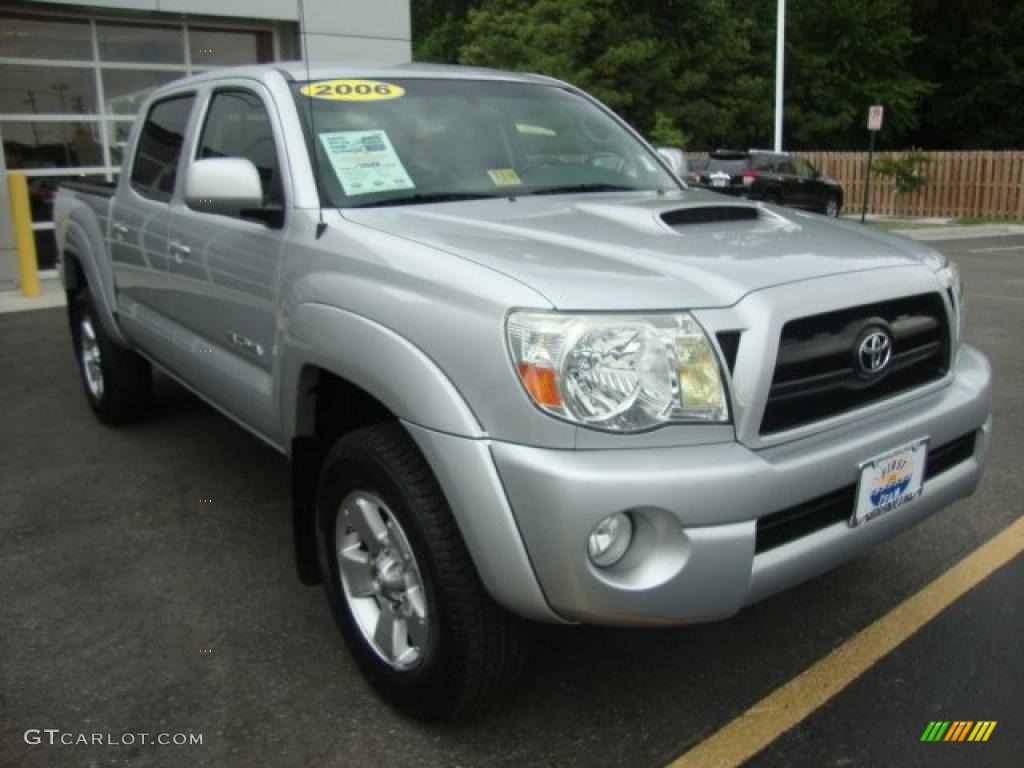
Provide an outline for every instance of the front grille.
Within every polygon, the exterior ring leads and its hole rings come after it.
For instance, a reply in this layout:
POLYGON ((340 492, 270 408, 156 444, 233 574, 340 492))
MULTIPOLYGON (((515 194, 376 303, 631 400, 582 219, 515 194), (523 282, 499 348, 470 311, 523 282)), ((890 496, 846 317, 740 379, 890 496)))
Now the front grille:
MULTIPOLYGON (((830 493, 760 518, 756 527, 755 554, 775 548, 839 522, 846 522, 852 517, 856 499, 856 483, 830 493)), ((972 457, 975 450, 976 432, 973 431, 940 446, 929 449, 925 471, 926 482, 972 457)))
POLYGON ((976 432, 973 431, 941 446, 930 449, 927 457, 925 471, 925 481, 942 473, 973 456, 975 452, 976 432))
POLYGON ((948 370, 950 355, 950 333, 945 306, 940 293, 929 293, 791 320, 783 327, 772 384, 760 427, 761 434, 771 434, 849 411, 912 389, 943 377, 948 370), (873 329, 883 329, 892 340, 892 359, 881 374, 869 375, 859 367, 857 353, 865 333, 873 329))

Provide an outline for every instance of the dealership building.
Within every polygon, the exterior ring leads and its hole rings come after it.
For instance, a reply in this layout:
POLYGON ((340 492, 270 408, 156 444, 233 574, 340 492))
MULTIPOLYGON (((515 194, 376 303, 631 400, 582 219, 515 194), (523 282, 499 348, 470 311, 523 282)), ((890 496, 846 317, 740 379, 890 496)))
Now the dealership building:
POLYGON ((0 3, 0 171, 0 290, 15 288, 18 273, 8 189, 8 171, 22 171, 27 177, 34 238, 41 275, 53 274, 56 256, 51 211, 57 183, 67 179, 113 180, 120 171, 125 145, 136 112, 149 89, 183 76, 220 67, 301 58, 304 48, 313 62, 343 60, 373 63, 397 63, 411 60, 409 0, 304 0, 305 36, 299 36, 299 0, 28 0, 0 3))

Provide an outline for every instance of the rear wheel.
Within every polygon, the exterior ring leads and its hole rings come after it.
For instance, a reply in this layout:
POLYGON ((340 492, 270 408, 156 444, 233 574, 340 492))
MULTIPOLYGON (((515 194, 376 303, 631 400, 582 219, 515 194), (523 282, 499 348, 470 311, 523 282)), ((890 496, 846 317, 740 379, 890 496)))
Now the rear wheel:
POLYGON ((840 210, 840 205, 839 200, 836 196, 831 196, 826 200, 824 214, 832 218, 838 217, 840 210))
POLYGON ((318 548, 329 602, 343 637, 366 678, 388 702, 415 716, 435 720, 480 708, 514 684, 524 664, 528 634, 524 623, 497 605, 483 588, 436 478, 401 425, 388 423, 357 430, 340 439, 327 455, 318 484, 317 513, 318 548))
POLYGON ((764 202, 771 205, 777 205, 781 206, 783 204, 781 196, 778 193, 773 192, 764 194, 764 202))
POLYGON ((71 305, 71 324, 73 344, 86 398, 99 420, 107 424, 119 424, 137 420, 148 411, 151 403, 152 381, 150 365, 135 353, 121 346, 108 335, 99 318, 90 295, 86 289, 73 299, 71 305))

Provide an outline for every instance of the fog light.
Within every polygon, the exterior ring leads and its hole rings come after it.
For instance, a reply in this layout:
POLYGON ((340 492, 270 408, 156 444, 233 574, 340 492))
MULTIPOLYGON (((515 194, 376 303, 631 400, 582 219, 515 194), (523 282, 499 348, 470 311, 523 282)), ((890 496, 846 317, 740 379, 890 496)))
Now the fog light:
POLYGON ((619 561, 628 549, 633 533, 632 521, 628 515, 620 512, 616 512, 603 520, 594 528, 588 539, 588 553, 592 562, 599 567, 608 567, 619 561))

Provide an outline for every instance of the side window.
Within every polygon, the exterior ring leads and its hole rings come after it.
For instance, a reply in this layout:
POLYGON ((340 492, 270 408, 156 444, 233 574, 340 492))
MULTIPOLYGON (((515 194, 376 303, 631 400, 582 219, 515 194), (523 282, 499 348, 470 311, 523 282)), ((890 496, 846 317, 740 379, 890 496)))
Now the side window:
POLYGON ((132 166, 130 181, 132 187, 143 196, 166 202, 170 200, 174 187, 185 132, 195 96, 191 95, 171 97, 156 103, 151 108, 142 129, 132 166))
POLYGON ((196 159, 232 157, 241 157, 249 160, 256 166, 261 180, 264 206, 282 206, 285 202, 272 126, 266 110, 260 98, 251 92, 238 90, 216 92, 212 97, 201 136, 196 159))
POLYGON ((776 164, 776 172, 781 174, 790 175, 795 175, 796 171, 792 159, 786 158, 782 158, 776 164))
POLYGON ((814 168, 807 161, 802 158, 795 158, 794 162, 797 174, 802 177, 809 178, 814 175, 814 168))

